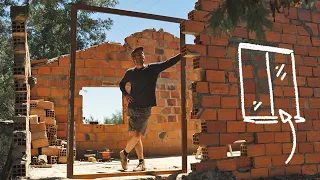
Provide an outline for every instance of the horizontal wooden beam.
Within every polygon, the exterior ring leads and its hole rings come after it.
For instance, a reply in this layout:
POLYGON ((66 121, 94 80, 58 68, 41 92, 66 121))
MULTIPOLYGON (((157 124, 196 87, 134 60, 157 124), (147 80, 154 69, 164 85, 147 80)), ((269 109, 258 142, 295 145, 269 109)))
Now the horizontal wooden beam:
POLYGON ((116 173, 108 173, 90 174, 80 174, 74 175, 73 174, 72 179, 91 179, 109 177, 113 177, 130 176, 140 176, 147 175, 154 176, 166 174, 178 174, 182 172, 181 170, 161 170, 157 171, 139 171, 135 172, 133 171, 129 172, 127 171, 116 173))
POLYGON ((162 21, 175 23, 179 23, 185 19, 179 18, 166 16, 151 14, 139 12, 130 11, 126 10, 122 10, 118 9, 108 8, 93 6, 82 4, 74 4, 74 5, 78 10, 82 10, 87 11, 104 13, 113 14, 124 16, 136 17, 141 18, 156 20, 162 21))

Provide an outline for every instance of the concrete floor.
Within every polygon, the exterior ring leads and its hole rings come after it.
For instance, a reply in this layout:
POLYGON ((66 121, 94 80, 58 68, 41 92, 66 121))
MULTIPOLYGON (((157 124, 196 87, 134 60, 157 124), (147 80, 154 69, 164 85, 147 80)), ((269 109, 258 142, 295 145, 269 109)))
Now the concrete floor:
MULTIPOLYGON (((82 162, 76 161, 74 165, 74 174, 94 174, 105 173, 122 172, 119 170, 122 170, 120 161, 118 159, 110 162, 95 162, 97 163, 90 162, 82 162)), ((29 179, 66 179, 66 172, 67 164, 56 164, 49 168, 31 168, 31 171, 29 179)), ((147 170, 166 170, 170 169, 173 170, 177 169, 181 169, 181 157, 180 156, 176 157, 154 158, 145 158, 147 170)), ((137 179, 141 178, 144 179, 150 178, 154 179, 156 176, 138 176, 134 177, 125 177, 103 178, 99 179, 114 180, 137 179)), ((195 159, 195 155, 190 155, 192 156, 188 156, 188 171, 191 172, 190 163, 199 162, 200 160, 195 159)), ((132 171, 133 168, 138 164, 138 160, 134 159, 129 162, 127 171, 132 171)))

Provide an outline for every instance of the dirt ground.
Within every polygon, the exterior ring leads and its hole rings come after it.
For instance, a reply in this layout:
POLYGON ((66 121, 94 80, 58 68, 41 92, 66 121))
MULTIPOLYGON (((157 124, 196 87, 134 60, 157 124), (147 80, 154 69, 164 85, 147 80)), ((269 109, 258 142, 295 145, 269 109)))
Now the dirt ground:
MULTIPOLYGON (((74 165, 74 174, 92 174, 121 172, 122 168, 121 167, 120 161, 117 159, 110 162, 84 162, 76 161, 74 165)), ((224 172, 220 172, 210 171, 202 173, 191 173, 190 163, 199 162, 200 160, 195 159, 194 155, 188 157, 188 173, 184 174, 180 174, 174 179, 179 180, 201 180, 205 179, 216 180, 236 180, 232 173, 224 172)), ((19 180, 26 179, 35 180, 39 179, 48 180, 55 180, 66 179, 66 172, 67 164, 56 164, 49 168, 31 168, 30 176, 27 178, 14 178, 19 180)), ((176 170, 181 169, 181 156, 177 157, 155 158, 146 158, 146 162, 147 170, 151 171, 154 170, 176 170)), ((258 178, 253 180, 320 180, 320 172, 316 175, 302 175, 280 176, 269 178, 258 178)), ((100 178, 98 179, 111 180, 155 180, 164 179, 170 175, 162 175, 160 176, 128 176, 108 178, 100 178)), ((132 171, 134 167, 138 164, 138 160, 134 159, 129 162, 127 171, 132 171)))
MULTIPOLYGON (((92 174, 107 173, 122 172, 119 170, 122 170, 120 160, 117 159, 110 162, 85 162, 76 161, 74 164, 74 174, 92 174)), ((66 172, 67 164, 55 164, 50 168, 31 168, 30 176, 26 179, 33 179, 31 180, 40 179, 66 179, 66 172)), ((181 169, 181 156, 176 157, 156 158, 145 158, 147 170, 176 170, 181 169)), ((99 179, 114 180, 140 179, 155 179, 155 176, 138 176, 134 177, 125 177, 103 178, 99 179)), ((138 164, 138 160, 134 159, 129 162, 127 171, 132 171, 134 167, 138 164)), ((195 156, 188 156, 188 171, 191 172, 190 163, 201 161, 196 159, 195 160, 195 156)), ((22 179, 21 177, 16 179, 22 179)))

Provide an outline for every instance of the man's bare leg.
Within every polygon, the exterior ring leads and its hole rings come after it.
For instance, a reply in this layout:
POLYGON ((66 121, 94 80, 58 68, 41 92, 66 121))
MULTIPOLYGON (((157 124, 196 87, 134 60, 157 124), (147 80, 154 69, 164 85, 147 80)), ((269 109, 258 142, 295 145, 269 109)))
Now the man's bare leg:
POLYGON ((143 152, 143 146, 141 138, 142 134, 140 132, 140 138, 138 142, 136 143, 135 148, 139 162, 138 166, 134 168, 134 171, 145 171, 146 167, 145 169, 145 164, 143 152))
POLYGON ((132 137, 127 143, 125 150, 127 153, 131 152, 132 149, 136 146, 139 141, 141 141, 141 138, 142 134, 140 132, 136 131, 135 132, 132 137))
POLYGON ((139 160, 144 159, 143 152, 143 146, 141 138, 137 143, 135 147, 136 152, 137 154, 137 156, 139 160))
POLYGON ((127 170, 128 156, 128 155, 132 149, 136 146, 137 142, 139 142, 141 139, 141 133, 136 131, 133 135, 131 139, 127 142, 126 147, 124 150, 120 151, 121 163, 122 166, 124 170, 127 170))

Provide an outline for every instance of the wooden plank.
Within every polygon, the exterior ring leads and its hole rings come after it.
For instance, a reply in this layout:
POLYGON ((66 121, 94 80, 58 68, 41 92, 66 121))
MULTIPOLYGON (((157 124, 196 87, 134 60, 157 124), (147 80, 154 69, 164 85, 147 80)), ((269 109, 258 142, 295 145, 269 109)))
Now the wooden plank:
POLYGON ((167 174, 177 174, 181 173, 181 170, 161 170, 157 171, 138 171, 136 172, 132 171, 128 172, 110 173, 91 174, 80 174, 74 175, 73 174, 72 179, 91 179, 109 177, 113 177, 130 176, 134 176, 149 175, 153 176, 167 174))
MULTIPOLYGON (((181 143, 182 153, 181 151, 182 157, 182 173, 186 173, 187 171, 187 127, 186 108, 186 69, 185 71, 186 63, 186 59, 181 57, 182 58, 180 61, 180 70, 181 94, 181 139, 181 143)), ((185 46, 186 37, 184 34, 180 33, 180 49, 185 46)))
POLYGON ((74 106, 75 96, 75 79, 76 69, 75 71, 76 65, 76 48, 77 26, 77 14, 78 10, 74 3, 73 5, 72 3, 71 14, 71 27, 70 36, 71 34, 70 43, 70 57, 69 82, 69 86, 68 107, 68 131, 67 140, 69 143, 67 144, 68 148, 67 163, 67 178, 71 178, 73 176, 74 154, 73 155, 75 132, 74 106))
POLYGON ((130 11, 118 9, 108 8, 93 6, 82 4, 76 3, 78 4, 73 4, 74 7, 75 5, 77 9, 88 11, 104 13, 111 14, 115 14, 125 16, 136 17, 140 18, 149 19, 167 22, 178 23, 186 19, 184 19, 173 17, 165 16, 153 14, 151 14, 139 12, 130 11))
POLYGON ((47 164, 43 165, 30 165, 30 167, 37 168, 52 168, 52 164, 47 164))

